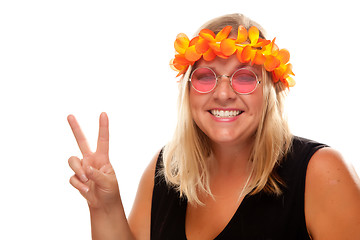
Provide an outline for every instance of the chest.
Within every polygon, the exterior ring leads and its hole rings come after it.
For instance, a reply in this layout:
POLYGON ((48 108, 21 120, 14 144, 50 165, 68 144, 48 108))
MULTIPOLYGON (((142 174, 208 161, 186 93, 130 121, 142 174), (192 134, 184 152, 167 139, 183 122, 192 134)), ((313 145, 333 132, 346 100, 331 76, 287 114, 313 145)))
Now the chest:
POLYGON ((188 204, 186 209, 185 226, 185 230, 187 239, 190 240, 196 239, 197 240, 202 240, 214 239, 228 226, 238 209, 244 199, 237 196, 232 197, 221 197, 209 198, 204 201, 205 206, 196 206, 188 204))

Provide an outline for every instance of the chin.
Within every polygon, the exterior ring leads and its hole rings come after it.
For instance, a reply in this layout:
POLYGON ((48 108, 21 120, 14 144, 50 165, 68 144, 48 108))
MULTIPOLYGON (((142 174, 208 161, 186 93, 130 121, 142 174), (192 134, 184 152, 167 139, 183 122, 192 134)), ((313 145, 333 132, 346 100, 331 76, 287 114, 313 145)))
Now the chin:
POLYGON ((243 137, 240 135, 235 136, 232 134, 220 134, 216 133, 218 134, 210 134, 208 135, 211 141, 218 144, 227 144, 241 142, 243 137))
POLYGON ((256 132, 256 130, 249 126, 250 127, 247 127, 242 130, 237 129, 241 131, 234 131, 234 129, 230 129, 214 131, 206 133, 205 134, 209 137, 212 142, 219 144, 238 144, 247 143, 251 140, 253 140, 256 132))

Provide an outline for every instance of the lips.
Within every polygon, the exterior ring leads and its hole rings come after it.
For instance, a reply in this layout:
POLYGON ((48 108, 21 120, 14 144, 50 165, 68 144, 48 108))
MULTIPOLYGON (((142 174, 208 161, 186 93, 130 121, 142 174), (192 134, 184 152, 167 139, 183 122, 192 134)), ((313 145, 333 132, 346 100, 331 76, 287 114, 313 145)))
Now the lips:
POLYGON ((213 109, 208 111, 215 117, 218 118, 233 118, 240 115, 240 114, 244 112, 240 110, 225 110, 217 109, 213 109))

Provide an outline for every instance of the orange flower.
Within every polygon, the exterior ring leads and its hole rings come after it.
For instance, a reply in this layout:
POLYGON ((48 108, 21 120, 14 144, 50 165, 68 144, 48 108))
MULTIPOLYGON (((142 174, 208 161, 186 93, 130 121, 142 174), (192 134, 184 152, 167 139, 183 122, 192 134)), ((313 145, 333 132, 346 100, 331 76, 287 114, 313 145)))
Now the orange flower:
POLYGON ((264 66, 266 70, 273 73, 273 80, 274 82, 278 82, 279 80, 285 84, 289 87, 291 87, 295 85, 295 81, 289 76, 291 75, 295 75, 292 71, 292 65, 288 62, 290 58, 290 53, 285 49, 280 49, 280 51, 278 47, 275 43, 275 37, 272 42, 268 45, 265 46, 261 51, 261 52, 265 57, 265 59, 264 66))
POLYGON ((226 39, 221 42, 221 50, 226 56, 230 56, 236 52, 238 58, 240 62, 245 63, 251 61, 252 64, 262 64, 265 60, 261 55, 257 53, 258 49, 264 46, 270 42, 269 40, 259 39, 259 31, 254 25, 247 31, 245 27, 241 25, 238 29, 237 39, 226 39))
POLYGON ((212 60, 217 56, 224 58, 228 58, 228 56, 224 55, 222 51, 221 50, 221 42, 226 39, 230 33, 232 29, 232 27, 230 26, 226 26, 219 32, 216 35, 211 31, 207 29, 204 29, 200 31, 199 36, 203 38, 204 40, 205 41, 198 44, 198 48, 203 50, 204 52, 204 57, 206 56, 206 59, 204 58, 207 62, 212 60), (208 47, 206 47, 206 44, 203 42, 208 42, 207 43, 208 47))
POLYGON ((192 65, 202 57, 206 61, 211 61, 217 56, 226 59, 230 56, 236 53, 238 60, 243 63, 247 63, 263 65, 267 72, 271 72, 275 83, 279 81, 283 82, 288 87, 295 86, 295 82, 291 76, 295 75, 292 71, 292 66, 289 62, 290 56, 289 52, 285 49, 279 49, 275 42, 275 37, 272 41, 259 38, 259 31, 254 25, 248 30, 242 26, 238 26, 238 34, 236 39, 228 37, 232 29, 231 25, 226 27, 216 34, 212 31, 208 29, 204 29, 200 31, 199 36, 195 37, 191 40, 183 33, 177 35, 174 45, 176 51, 175 58, 171 60, 170 65, 174 70, 179 72, 177 76, 184 74, 190 65, 192 65))
POLYGON ((177 77, 185 73, 188 67, 188 66, 192 63, 185 59, 186 58, 182 55, 179 54, 174 56, 176 57, 170 61, 170 65, 172 69, 179 72, 177 76, 175 77, 177 77))
POLYGON ((175 50, 180 54, 184 54, 189 45, 190 42, 188 36, 183 33, 179 33, 181 34, 178 34, 174 43, 175 50))
POLYGON ((272 72, 273 74, 273 80, 274 82, 278 82, 279 80, 285 84, 289 87, 291 87, 295 86, 295 82, 293 78, 289 75, 295 75, 292 71, 292 64, 290 63, 286 63, 288 64, 282 64, 272 72))
POLYGON ((186 72, 188 68, 188 66, 193 64, 193 63, 201 58, 201 54, 197 53, 196 49, 195 48, 196 38, 195 38, 190 41, 186 34, 182 33, 178 34, 174 43, 174 46, 177 53, 175 56, 175 58, 170 61, 170 65, 174 70, 179 71, 178 75, 176 76, 179 76, 186 72))

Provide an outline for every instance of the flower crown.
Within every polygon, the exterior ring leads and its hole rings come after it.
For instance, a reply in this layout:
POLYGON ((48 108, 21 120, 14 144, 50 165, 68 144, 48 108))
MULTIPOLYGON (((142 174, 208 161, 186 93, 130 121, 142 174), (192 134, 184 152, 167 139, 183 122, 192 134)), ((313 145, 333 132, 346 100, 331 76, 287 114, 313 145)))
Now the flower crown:
POLYGON ((283 82, 288 87, 294 87, 295 81, 290 75, 296 76, 292 71, 292 64, 288 62, 291 54, 285 49, 279 49, 275 42, 275 37, 272 41, 259 38, 259 31, 254 25, 248 30, 244 27, 240 25, 238 28, 238 34, 236 39, 228 37, 232 29, 231 25, 224 27, 221 31, 216 34, 212 31, 208 29, 202 29, 198 35, 191 40, 183 33, 177 35, 174 45, 176 51, 175 58, 171 60, 170 65, 174 71, 178 71, 177 77, 185 73, 190 65, 192 65, 202 57, 206 61, 211 61, 217 56, 226 59, 235 53, 240 63, 247 63, 263 65, 266 70, 272 73, 272 78, 275 83, 279 81, 283 82))

